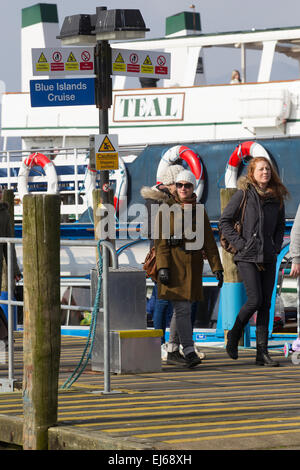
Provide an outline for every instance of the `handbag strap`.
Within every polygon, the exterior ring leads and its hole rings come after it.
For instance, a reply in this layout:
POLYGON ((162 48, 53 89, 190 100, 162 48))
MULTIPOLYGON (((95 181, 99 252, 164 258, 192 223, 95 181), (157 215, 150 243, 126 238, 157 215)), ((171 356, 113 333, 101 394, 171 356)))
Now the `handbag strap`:
POLYGON ((240 210, 242 210, 241 220, 241 224, 243 224, 245 213, 247 198, 246 190, 243 190, 243 197, 240 207, 239 211, 240 210))

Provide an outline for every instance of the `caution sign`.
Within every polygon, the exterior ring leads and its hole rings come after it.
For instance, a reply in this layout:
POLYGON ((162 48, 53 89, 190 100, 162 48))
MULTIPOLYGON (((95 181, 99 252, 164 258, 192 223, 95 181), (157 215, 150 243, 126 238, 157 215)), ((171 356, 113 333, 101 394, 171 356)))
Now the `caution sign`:
POLYGON ((99 148, 98 152, 106 152, 115 151, 115 149, 110 140, 108 136, 109 135, 105 135, 105 137, 102 142, 102 143, 99 148))
POLYGON ((38 60, 36 64, 36 71, 49 71, 50 67, 50 66, 43 52, 40 55, 38 60))
POLYGON ((141 72, 144 73, 148 73, 153 74, 154 72, 154 67, 150 58, 149 55, 147 55, 142 65, 141 66, 141 72))
POLYGON ((114 72, 120 71, 125 72, 126 70, 126 65, 122 56, 119 52, 115 60, 112 65, 112 68, 114 72))
POLYGON ((118 159, 118 153, 114 152, 116 153, 96 153, 96 169, 99 170, 116 170, 119 168, 118 159))
POLYGON ((72 51, 71 51, 68 57, 67 61, 65 65, 65 69, 66 71, 70 71, 79 70, 79 64, 76 59, 72 51))
POLYGON ((108 134, 95 135, 96 163, 96 170, 115 170, 119 168, 118 155, 118 135, 108 134))

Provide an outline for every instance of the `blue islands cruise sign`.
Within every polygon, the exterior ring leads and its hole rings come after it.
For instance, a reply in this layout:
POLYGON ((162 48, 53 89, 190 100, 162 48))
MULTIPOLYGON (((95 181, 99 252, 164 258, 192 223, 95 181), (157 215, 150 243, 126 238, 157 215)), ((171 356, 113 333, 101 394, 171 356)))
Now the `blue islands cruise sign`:
POLYGON ((31 107, 37 107, 62 106, 91 105, 95 105, 95 91, 94 78, 73 78, 71 79, 54 79, 30 80, 30 87, 31 107))

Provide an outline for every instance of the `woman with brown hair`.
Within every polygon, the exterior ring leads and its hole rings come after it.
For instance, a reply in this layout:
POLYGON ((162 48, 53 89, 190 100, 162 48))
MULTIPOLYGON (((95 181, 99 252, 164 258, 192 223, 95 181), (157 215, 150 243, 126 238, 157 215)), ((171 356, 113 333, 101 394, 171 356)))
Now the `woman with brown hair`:
POLYGON ((281 249, 284 234, 285 222, 285 215, 284 200, 288 195, 288 191, 282 183, 272 163, 264 157, 252 158, 248 166, 247 176, 238 179, 238 190, 233 196, 223 212, 220 221, 220 225, 225 237, 237 250, 234 259, 245 287, 247 298, 246 303, 242 306, 232 329, 228 332, 226 350, 231 359, 238 359, 238 343, 244 327, 253 315, 257 310, 256 330, 257 355, 256 356, 256 365, 278 366, 279 364, 271 359, 268 353, 268 335, 269 313, 276 272, 276 258, 281 249), (241 235, 233 229, 244 193, 246 191, 246 204, 241 235))

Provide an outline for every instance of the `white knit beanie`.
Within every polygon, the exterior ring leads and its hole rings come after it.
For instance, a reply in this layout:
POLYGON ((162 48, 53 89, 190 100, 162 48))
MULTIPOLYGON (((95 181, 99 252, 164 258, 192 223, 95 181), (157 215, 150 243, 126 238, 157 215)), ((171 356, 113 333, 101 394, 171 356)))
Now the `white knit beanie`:
POLYGON ((194 190, 196 186, 196 179, 194 175, 191 171, 187 170, 184 170, 177 174, 176 181, 174 182, 188 182, 193 184, 194 190))
POLYGON ((176 179, 176 176, 183 170, 183 166, 179 165, 171 165, 169 166, 168 166, 165 172, 161 175, 160 180, 162 184, 167 185, 174 184, 176 179))

